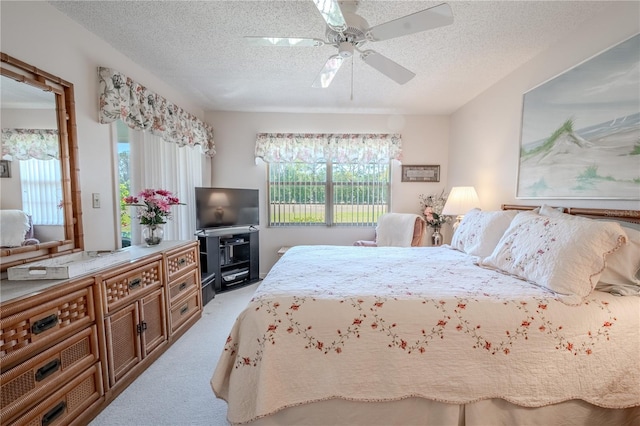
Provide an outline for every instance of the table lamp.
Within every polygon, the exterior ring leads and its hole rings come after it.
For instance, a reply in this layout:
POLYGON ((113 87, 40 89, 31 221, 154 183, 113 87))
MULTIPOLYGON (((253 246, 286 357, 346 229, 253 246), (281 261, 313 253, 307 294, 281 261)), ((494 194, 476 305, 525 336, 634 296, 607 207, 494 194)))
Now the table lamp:
POLYGON ((450 192, 441 214, 447 216, 457 216, 455 223, 453 225, 453 230, 456 230, 465 214, 470 210, 479 206, 479 199, 473 186, 465 186, 463 187, 453 187, 450 192))

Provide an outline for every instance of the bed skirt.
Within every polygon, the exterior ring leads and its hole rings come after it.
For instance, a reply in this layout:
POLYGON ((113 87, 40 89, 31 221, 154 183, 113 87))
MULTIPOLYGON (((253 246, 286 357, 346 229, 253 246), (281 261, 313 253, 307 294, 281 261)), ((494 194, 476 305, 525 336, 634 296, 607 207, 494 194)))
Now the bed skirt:
POLYGON ((334 399, 287 408, 249 423, 252 426, 299 425, 314 425, 318 426, 333 425, 353 426, 358 425, 401 425, 476 426, 499 425, 533 425, 548 426, 552 425, 599 426, 627 426, 640 425, 640 406, 624 409, 607 409, 598 407, 579 400, 573 400, 558 404, 536 408, 521 407, 500 399, 484 400, 462 405, 449 404, 418 398, 408 398, 403 400, 384 402, 359 402, 334 399))

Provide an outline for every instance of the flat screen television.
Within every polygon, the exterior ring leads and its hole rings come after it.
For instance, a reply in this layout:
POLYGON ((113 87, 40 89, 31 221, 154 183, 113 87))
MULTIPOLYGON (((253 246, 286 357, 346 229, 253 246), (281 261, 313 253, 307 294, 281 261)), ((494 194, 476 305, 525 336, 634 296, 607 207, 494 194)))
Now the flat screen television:
POLYGON ((256 226, 259 225, 259 191, 255 189, 225 188, 204 187, 195 187, 196 211, 196 224, 197 230, 202 230, 214 228, 225 227, 256 226))

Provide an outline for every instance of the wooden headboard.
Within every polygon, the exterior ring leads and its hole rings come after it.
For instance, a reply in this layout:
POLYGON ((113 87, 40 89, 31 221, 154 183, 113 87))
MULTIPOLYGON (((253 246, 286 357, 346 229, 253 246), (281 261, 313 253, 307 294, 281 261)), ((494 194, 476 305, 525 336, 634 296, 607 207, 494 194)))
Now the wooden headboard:
MULTIPOLYGON (((575 208, 563 208, 563 212, 568 214, 573 215, 596 219, 609 219, 637 224, 640 224, 640 210, 629 210, 607 209, 575 208)), ((528 206, 503 204, 501 207, 502 210, 519 210, 523 211, 532 210, 540 206, 528 206)))

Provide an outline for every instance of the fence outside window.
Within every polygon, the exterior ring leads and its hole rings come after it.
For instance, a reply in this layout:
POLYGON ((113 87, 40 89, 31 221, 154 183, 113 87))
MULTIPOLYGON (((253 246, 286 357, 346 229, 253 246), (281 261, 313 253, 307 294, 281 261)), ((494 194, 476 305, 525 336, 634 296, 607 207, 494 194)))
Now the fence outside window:
POLYGON ((315 225, 336 226, 366 226, 375 225, 379 216, 388 211, 390 199, 390 164, 350 164, 325 162, 327 163, 269 163, 268 168, 269 226, 315 225))

